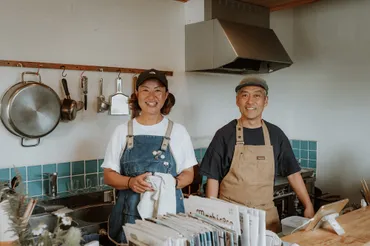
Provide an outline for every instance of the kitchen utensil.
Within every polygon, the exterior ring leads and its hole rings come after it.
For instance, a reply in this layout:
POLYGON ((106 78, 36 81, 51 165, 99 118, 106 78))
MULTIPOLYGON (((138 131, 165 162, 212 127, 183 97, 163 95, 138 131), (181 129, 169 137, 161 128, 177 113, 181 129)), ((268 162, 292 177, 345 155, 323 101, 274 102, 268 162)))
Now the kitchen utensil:
POLYGON ((71 99, 68 87, 67 80, 63 78, 62 81, 62 83, 66 97, 63 101, 61 109, 61 119, 64 121, 71 121, 75 119, 76 117, 77 109, 77 105, 76 101, 71 99))
POLYGON ((109 103, 105 101, 105 96, 103 94, 103 78, 101 78, 99 82, 99 93, 100 93, 98 97, 97 98, 97 111, 98 113, 103 112, 109 109, 110 104, 109 103))
POLYGON ((84 102, 80 101, 78 101, 77 104, 77 111, 79 111, 83 109, 84 107, 84 102))
POLYGON ((23 223, 27 224, 31 215, 32 215, 32 213, 36 205, 37 201, 37 199, 35 199, 31 198, 28 204, 24 213, 23 218, 22 216, 23 223))
POLYGON ((81 81, 81 88, 84 95, 84 109, 87 110, 87 101, 88 85, 88 78, 86 76, 82 76, 81 81))
POLYGON ((33 147, 39 145, 40 141, 40 138, 49 134, 56 128, 59 123, 61 114, 60 112, 61 104, 60 98, 53 89, 41 82, 41 77, 39 73, 31 72, 22 72, 22 81, 14 85, 6 91, 1 100, 1 120, 5 127, 13 134, 21 138, 21 145, 24 147, 33 147), (25 80, 24 75, 34 75, 38 77, 38 82, 25 80), (24 143, 24 139, 37 139, 37 143, 28 145, 24 143))
POLYGON ((13 190, 18 186, 20 182, 17 176, 14 176, 11 181, 11 189, 13 189, 13 190))
POLYGON ((122 79, 119 77, 117 77, 116 81, 117 85, 117 89, 116 93, 110 96, 110 103, 109 114, 112 115, 128 115, 129 113, 128 96, 122 93, 122 79))
POLYGON ((369 205, 370 201, 370 192, 366 182, 363 178, 361 181, 361 182, 363 189, 366 200, 366 201, 369 205))
POLYGON ((363 190, 361 188, 360 191, 363 198, 366 203, 366 205, 369 205, 368 201, 366 200, 368 200, 363 190))

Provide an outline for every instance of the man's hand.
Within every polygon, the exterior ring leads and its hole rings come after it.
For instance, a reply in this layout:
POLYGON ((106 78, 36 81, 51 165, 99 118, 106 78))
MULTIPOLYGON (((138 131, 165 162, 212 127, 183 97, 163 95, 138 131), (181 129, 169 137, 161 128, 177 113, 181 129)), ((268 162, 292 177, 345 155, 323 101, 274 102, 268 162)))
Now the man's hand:
POLYGON ((315 213, 313 207, 314 206, 309 206, 305 208, 304 213, 304 217, 308 218, 312 218, 313 217, 315 213))
POLYGON ((293 174, 292 174, 287 177, 290 184, 293 189, 298 197, 298 198, 302 203, 305 208, 304 215, 304 217, 311 218, 314 216, 314 211, 313 206, 308 193, 304 182, 300 173, 301 172, 297 172, 293 174))
POLYGON ((145 173, 135 177, 131 177, 128 182, 128 187, 132 190, 137 193, 143 193, 146 191, 154 191, 154 190, 151 185, 147 182, 145 181, 146 177, 151 175, 150 171, 149 173, 145 173))

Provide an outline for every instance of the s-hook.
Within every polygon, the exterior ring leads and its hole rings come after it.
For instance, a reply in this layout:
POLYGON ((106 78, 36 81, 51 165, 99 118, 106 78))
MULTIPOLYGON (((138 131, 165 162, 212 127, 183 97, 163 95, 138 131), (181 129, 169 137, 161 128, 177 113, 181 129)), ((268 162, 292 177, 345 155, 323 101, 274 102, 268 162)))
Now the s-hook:
POLYGON ((121 70, 118 70, 119 74, 118 72, 118 78, 120 78, 121 70))
POLYGON ((63 69, 62 73, 62 77, 66 77, 67 75, 68 74, 64 74, 65 70, 65 66, 64 65, 60 67, 62 68, 60 69, 63 69))
POLYGON ((38 76, 39 74, 39 73, 41 65, 40 66, 39 64, 38 69, 36 73, 38 76))

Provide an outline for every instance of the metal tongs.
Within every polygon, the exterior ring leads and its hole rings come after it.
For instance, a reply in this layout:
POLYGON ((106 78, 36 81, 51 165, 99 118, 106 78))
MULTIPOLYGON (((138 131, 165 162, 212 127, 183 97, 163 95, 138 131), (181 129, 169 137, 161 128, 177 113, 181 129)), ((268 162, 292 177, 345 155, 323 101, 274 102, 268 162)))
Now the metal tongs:
POLYGON ((81 79, 81 88, 84 95, 84 109, 87 110, 87 101, 88 85, 88 78, 86 76, 82 76, 81 79))

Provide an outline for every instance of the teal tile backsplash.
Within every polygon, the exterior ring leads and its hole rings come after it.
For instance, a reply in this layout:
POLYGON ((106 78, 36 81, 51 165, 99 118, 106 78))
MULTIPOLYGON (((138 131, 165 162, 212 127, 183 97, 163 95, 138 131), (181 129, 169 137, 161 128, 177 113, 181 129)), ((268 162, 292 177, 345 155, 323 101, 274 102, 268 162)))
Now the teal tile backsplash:
POLYGON ((77 162, 72 162, 72 175, 77 175, 84 174, 84 161, 75 161, 77 162))
POLYGON ((199 163, 200 163, 204 156, 207 149, 208 148, 197 148, 199 149, 195 149, 195 155, 198 162, 199 163))
POLYGON ((318 152, 317 145, 317 141, 305 140, 300 140, 292 139, 291 142, 294 154, 299 163, 302 168, 314 168, 316 173, 317 163, 317 150, 318 152))
MULTIPOLYGON (((15 167, 20 173, 23 181, 26 185, 26 191, 29 196, 38 196, 47 195, 49 186, 47 174, 57 172, 58 174, 58 193, 62 193, 80 190, 87 188, 92 188, 103 185, 103 170, 99 166, 103 163, 103 159, 94 159, 96 160, 91 160, 48 164, 23 167, 15 167)), ((0 180, 6 180, 10 181, 15 175, 14 168, 4 168, 0 170, 0 180)))
POLYGON ((71 174, 71 165, 68 161, 68 163, 61 163, 57 164, 57 168, 58 176, 61 177, 70 176, 71 174))
POLYGON ((38 166, 31 166, 27 168, 28 181, 42 180, 42 174, 41 165, 36 165, 38 166))
POLYGON ((0 180, 10 180, 10 169, 8 168, 3 168, 5 169, 0 169, 0 180))
MULTIPOLYGON (((71 162, 44 164, 46 165, 37 165, 25 167, 16 167, 20 173, 26 185, 26 189, 29 196, 40 196, 48 194, 48 186, 49 186, 47 173, 58 172, 58 193, 72 192, 76 192, 81 189, 92 188, 103 185, 104 181, 103 169, 101 167, 104 159, 93 159, 91 160, 84 160, 71 162)), ((306 168, 317 168, 317 141, 300 140, 292 139, 291 143, 293 150, 295 156, 300 163, 301 167, 306 168)), ((0 180, 10 180, 15 174, 14 168, 4 168, 0 170, 0 180)), ((205 154, 207 148, 199 148, 194 150, 197 161, 200 163, 205 154)), ((203 176, 203 184, 207 181, 203 176)))
POLYGON ((48 173, 52 173, 56 172, 56 164, 46 164, 48 165, 43 165, 43 174, 48 173))
POLYGON ((70 189, 71 185, 71 178, 69 177, 65 177, 61 178, 58 178, 58 184, 57 182, 58 189, 58 193, 61 193, 66 192, 70 189))
POLYGON ((88 173, 96 173, 98 169, 97 164, 98 163, 97 160, 89 160, 85 162, 85 168, 86 168, 85 172, 88 173))
POLYGON ((98 166, 99 172, 103 172, 103 168, 102 170, 101 166, 102 165, 104 160, 103 159, 99 159, 98 162, 98 166))
MULTIPOLYGON (((22 179, 25 180, 26 180, 26 167, 21 167, 17 168, 17 170, 20 174, 22 179)), ((14 168, 12 168, 11 171, 11 177, 17 176, 16 175, 16 173, 14 168)))
POLYGON ((42 188, 43 186, 42 181, 30 181, 32 182, 28 182, 28 195, 31 196, 41 196, 42 194, 42 188))

